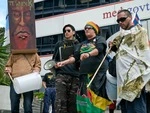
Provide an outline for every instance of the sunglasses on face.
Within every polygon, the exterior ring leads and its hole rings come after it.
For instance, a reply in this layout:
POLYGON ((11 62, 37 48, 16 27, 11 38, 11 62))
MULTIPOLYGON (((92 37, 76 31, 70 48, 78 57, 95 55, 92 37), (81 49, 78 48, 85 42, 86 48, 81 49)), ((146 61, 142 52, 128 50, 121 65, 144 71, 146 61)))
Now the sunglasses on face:
POLYGON ((122 17, 118 19, 117 18, 117 23, 122 22, 123 22, 129 17, 122 17))
POLYGON ((85 26, 84 30, 89 29, 87 30, 92 29, 94 28, 91 26, 85 26))
POLYGON ((70 29, 66 29, 65 31, 64 29, 64 33, 68 32, 72 32, 71 31, 70 29))

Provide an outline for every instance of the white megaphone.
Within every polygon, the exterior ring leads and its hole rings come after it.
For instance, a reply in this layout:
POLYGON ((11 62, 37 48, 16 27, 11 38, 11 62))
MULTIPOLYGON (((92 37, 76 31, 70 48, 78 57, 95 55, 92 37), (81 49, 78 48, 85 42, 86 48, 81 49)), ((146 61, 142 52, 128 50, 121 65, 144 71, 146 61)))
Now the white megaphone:
POLYGON ((44 65, 44 69, 46 70, 50 70, 51 69, 55 66, 56 62, 53 60, 48 60, 44 65))

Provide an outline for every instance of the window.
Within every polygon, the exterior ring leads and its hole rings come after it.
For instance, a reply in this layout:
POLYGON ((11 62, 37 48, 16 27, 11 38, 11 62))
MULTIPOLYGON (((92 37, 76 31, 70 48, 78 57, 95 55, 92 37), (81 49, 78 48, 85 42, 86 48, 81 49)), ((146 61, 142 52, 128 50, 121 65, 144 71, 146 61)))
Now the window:
POLYGON ((93 0, 80 0, 81 3, 85 3, 90 2, 93 0))
POLYGON ((38 51, 38 54, 41 55, 53 54, 55 46, 55 45, 58 41, 62 41, 62 34, 60 35, 48 36, 37 38, 36 39, 38 51))
POLYGON ((38 2, 36 3, 35 4, 35 10, 43 10, 43 2, 38 2))

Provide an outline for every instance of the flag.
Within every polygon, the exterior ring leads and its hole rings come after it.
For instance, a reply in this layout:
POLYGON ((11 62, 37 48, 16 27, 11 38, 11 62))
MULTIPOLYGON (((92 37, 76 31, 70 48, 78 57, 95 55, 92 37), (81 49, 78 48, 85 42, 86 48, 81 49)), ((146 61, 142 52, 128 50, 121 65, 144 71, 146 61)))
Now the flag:
POLYGON ((133 20, 134 25, 138 25, 137 24, 141 25, 140 19, 137 13, 135 15, 134 13, 133 20))
MULTIPOLYGON (((77 109, 78 113, 103 113, 106 109, 112 102, 109 100, 104 88, 104 86, 105 88, 104 83, 99 90, 100 91, 96 93, 96 92, 93 91, 95 90, 89 87, 87 88, 83 94, 81 94, 82 90, 80 93, 80 91, 78 92, 76 98, 77 96, 77 109)), ((84 90, 85 88, 85 87, 83 88, 84 90)), ((82 86, 84 86, 83 84, 82 86)))

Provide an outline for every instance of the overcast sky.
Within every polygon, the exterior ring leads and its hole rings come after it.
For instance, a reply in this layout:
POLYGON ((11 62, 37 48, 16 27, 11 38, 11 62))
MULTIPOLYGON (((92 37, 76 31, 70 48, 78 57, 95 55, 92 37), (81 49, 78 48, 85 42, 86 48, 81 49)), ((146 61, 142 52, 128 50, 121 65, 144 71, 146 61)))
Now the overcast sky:
POLYGON ((0 0, 0 27, 5 27, 5 20, 7 13, 7 0, 0 0))

